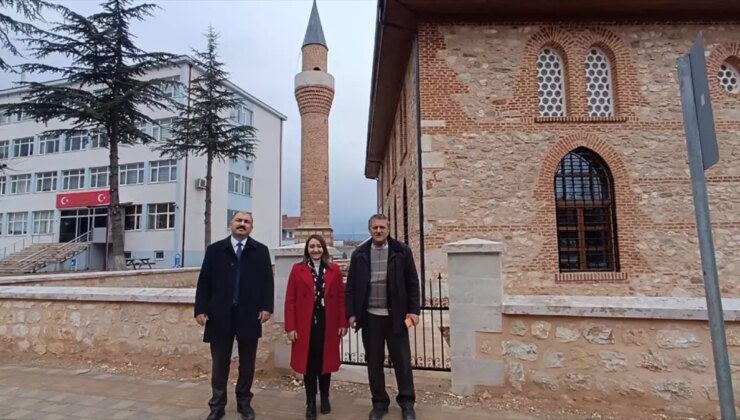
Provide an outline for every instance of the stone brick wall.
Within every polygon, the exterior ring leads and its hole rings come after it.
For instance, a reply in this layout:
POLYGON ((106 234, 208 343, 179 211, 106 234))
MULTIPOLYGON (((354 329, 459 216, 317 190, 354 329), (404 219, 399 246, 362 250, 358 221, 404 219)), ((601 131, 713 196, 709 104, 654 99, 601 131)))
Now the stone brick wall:
POLYGON ((182 269, 150 270, 145 270, 118 272, 89 272, 29 275, 0 278, 0 285, 5 286, 17 285, 30 286, 46 286, 125 287, 170 288, 194 288, 197 284, 200 268, 184 268, 182 269))
POLYGON ((392 236, 408 244, 414 253, 415 261, 419 269, 421 258, 421 232, 419 218, 419 179, 417 105, 417 99, 415 69, 416 65, 415 57, 409 56, 406 67, 403 86, 400 96, 393 125, 389 139, 388 150, 378 182, 378 204, 379 210, 390 218, 392 236))
MULTIPOLYGON (((706 321, 651 320, 528 316, 514 316, 504 315, 502 333, 476 333, 477 358, 503 360, 505 367, 505 388, 511 391, 531 395, 550 396, 574 401, 588 399, 665 408, 674 412, 701 414, 717 414, 718 402, 709 330, 706 321)), ((740 372, 740 323, 734 322, 728 325, 727 330, 732 372, 740 372)), ((735 381, 735 399, 740 396, 740 381, 735 381)))
MULTIPOLYGON (((675 59, 689 50, 698 31, 704 33, 720 156, 718 165, 706 172, 720 277, 725 297, 740 296, 740 218, 740 167, 734 163, 740 153, 740 96, 720 90, 716 76, 720 62, 738 54, 739 24, 681 23, 677 24, 525 22, 495 24, 429 21, 419 25, 422 158, 424 193, 424 235, 427 273, 446 272, 441 244, 474 236, 503 242, 507 249, 505 289, 514 294, 701 296, 703 289, 688 171, 675 59), (619 275, 559 275, 553 180, 558 162, 572 149, 585 145, 604 159, 614 179, 620 269, 619 275), (546 45, 561 53, 566 69, 566 116, 542 118, 538 114, 536 55, 546 45), (586 51, 594 44, 606 52, 611 61, 616 116, 592 119, 587 113, 584 63, 586 51)), ((393 159, 394 147, 389 147, 382 177, 409 173, 417 167, 393 159)), ((398 196, 399 181, 383 182, 384 209, 392 208, 398 196)))
MULTIPOLYGON (((118 294, 118 301, 100 301, 81 288, 55 288, 55 295, 45 299, 21 298, 17 291, 11 299, 9 289, 15 289, 30 296, 30 290, 47 289, 43 287, 22 288, 9 287, 0 292, 0 357, 4 355, 35 360, 56 359, 94 362, 111 366, 134 364, 140 367, 156 369, 163 368, 170 372, 184 372, 188 375, 210 374, 210 354, 208 344, 202 342, 203 328, 198 326, 193 317, 193 291, 169 289, 135 289, 109 289, 118 294)), ((271 322, 266 324, 258 352, 258 368, 271 371, 274 343, 285 339, 280 326, 271 322)), ((105 299, 115 298, 108 294, 105 299)))

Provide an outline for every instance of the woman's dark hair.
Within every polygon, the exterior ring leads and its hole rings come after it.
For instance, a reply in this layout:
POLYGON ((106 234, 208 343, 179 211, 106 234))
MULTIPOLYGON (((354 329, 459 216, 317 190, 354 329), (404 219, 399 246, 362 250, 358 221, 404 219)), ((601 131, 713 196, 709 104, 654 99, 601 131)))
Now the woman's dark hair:
POLYGON ((326 243, 326 242, 322 236, 317 234, 311 234, 307 239, 305 243, 304 250, 303 263, 307 263, 311 259, 308 250, 309 243, 312 239, 316 239, 320 244, 323 250, 322 257, 321 255, 321 260, 327 268, 330 263, 330 257, 326 243))

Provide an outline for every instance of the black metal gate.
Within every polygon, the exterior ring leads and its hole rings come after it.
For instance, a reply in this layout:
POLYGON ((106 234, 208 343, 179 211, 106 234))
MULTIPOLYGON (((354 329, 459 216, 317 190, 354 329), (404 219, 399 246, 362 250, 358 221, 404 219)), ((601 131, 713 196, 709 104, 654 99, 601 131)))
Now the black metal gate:
MULTIPOLYGON (((449 299, 443 291, 442 277, 439 273, 435 279, 431 278, 422 287, 422 302, 419 325, 410 330, 409 335, 413 369, 421 370, 450 371, 449 299)), ((362 343, 361 334, 351 329, 349 333, 342 339, 340 348, 343 364, 352 365, 366 365, 364 349, 362 343)), ((389 356, 386 354, 386 367, 392 366, 389 356)))

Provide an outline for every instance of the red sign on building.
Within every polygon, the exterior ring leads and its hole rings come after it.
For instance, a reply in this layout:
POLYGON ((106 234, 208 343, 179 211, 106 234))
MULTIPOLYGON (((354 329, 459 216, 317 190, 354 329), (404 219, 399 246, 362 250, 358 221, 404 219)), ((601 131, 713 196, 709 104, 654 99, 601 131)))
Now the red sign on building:
POLYGON ((56 207, 60 209, 67 208, 79 208, 103 206, 110 204, 110 190, 100 190, 98 191, 92 191, 72 193, 64 193, 56 195, 56 207))

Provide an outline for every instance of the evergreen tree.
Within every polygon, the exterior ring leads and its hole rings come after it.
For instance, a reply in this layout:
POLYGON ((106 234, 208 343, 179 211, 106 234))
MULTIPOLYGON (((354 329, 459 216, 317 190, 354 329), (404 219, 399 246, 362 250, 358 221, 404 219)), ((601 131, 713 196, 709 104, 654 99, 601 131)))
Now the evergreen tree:
POLYGON ((219 61, 217 49, 218 45, 218 35, 210 26, 206 35, 207 45, 204 51, 193 50, 195 64, 202 69, 202 73, 190 82, 188 88, 188 107, 181 112, 181 117, 173 121, 171 138, 163 141, 156 148, 161 154, 180 159, 190 154, 206 157, 205 234, 204 238, 206 248, 211 242, 211 217, 212 173, 213 163, 216 159, 223 162, 229 159, 253 159, 256 141, 256 128, 249 125, 241 124, 228 116, 245 103, 226 87, 228 73, 223 69, 224 63, 219 61))
MULTIPOLYGON (((49 8, 60 9, 62 6, 53 5, 41 0, 0 0, 0 47, 8 51, 14 56, 21 56, 20 52, 10 38, 15 34, 29 36, 37 31, 36 27, 29 23, 20 21, 2 12, 9 10, 14 11, 19 15, 30 21, 43 20, 41 13, 43 8, 49 8)), ((0 56, 0 71, 14 72, 13 68, 0 56)))
POLYGON ((64 121, 71 125, 70 129, 49 131, 48 134, 72 134, 100 129, 107 136, 109 153, 109 181, 111 201, 108 211, 113 258, 113 270, 125 270, 122 211, 119 194, 119 146, 152 142, 154 138, 139 130, 140 125, 154 122, 143 111, 168 109, 175 104, 164 93, 167 82, 141 79, 148 71, 173 65, 171 54, 146 52, 135 46, 129 23, 146 19, 156 6, 152 4, 131 5, 131 0, 106 0, 101 5, 102 11, 87 17, 66 9, 62 11, 63 22, 27 40, 33 57, 40 60, 54 54, 64 55, 70 62, 66 67, 39 63, 24 64, 20 66, 23 71, 54 74, 67 79, 67 83, 50 85, 34 82, 22 82, 28 89, 20 103, 1 105, 0 110, 7 113, 22 113, 44 124, 54 120, 64 121))

